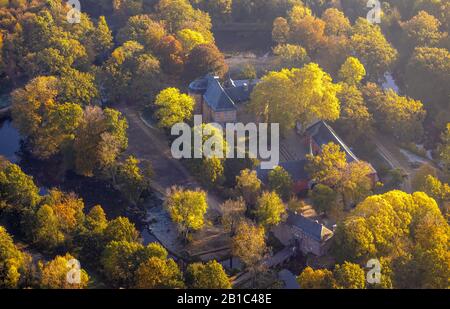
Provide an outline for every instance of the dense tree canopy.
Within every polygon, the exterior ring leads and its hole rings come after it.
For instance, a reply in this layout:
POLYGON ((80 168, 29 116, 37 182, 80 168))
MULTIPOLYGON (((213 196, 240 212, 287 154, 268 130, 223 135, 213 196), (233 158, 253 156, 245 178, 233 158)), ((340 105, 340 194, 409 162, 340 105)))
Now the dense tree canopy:
POLYGON ((438 129, 443 130, 448 122, 449 116, 449 99, 448 101, 449 91, 447 86, 450 82, 450 52, 446 48, 417 47, 409 61, 406 70, 405 80, 408 93, 413 97, 421 100, 425 105, 425 107, 434 120, 438 129))
POLYGON ((356 161, 348 163, 345 152, 341 151, 340 146, 330 143, 323 146, 320 154, 315 156, 311 155, 307 155, 308 162, 307 169, 310 174, 312 179, 318 183, 326 185, 340 193, 344 206, 357 203, 369 195, 372 188, 372 181, 369 177, 373 172, 368 163, 361 161, 356 161))
POLYGON ((128 200, 131 204, 138 205, 141 201, 141 197, 144 191, 149 190, 150 188, 152 178, 154 175, 152 165, 148 162, 143 162, 143 169, 139 165, 141 161, 130 155, 125 161, 120 163, 117 170, 117 184, 119 189, 124 195, 128 200))
POLYGON ((275 66, 279 69, 287 69, 298 68, 302 67, 307 63, 311 61, 305 49, 299 45, 285 44, 280 44, 274 48, 273 52, 277 57, 275 61, 275 66))
POLYGON ((356 58, 354 57, 349 57, 344 64, 343 64, 339 73, 339 76, 341 80, 349 85, 355 86, 355 85, 359 84, 366 74, 366 71, 363 64, 356 58))
POLYGON ((382 130, 391 134, 396 138, 402 141, 410 141, 417 140, 423 135, 423 124, 426 114, 422 102, 411 98, 398 95, 394 90, 389 89, 379 96, 374 98, 377 111, 374 116, 378 127, 382 130))
POLYGON ((448 123, 446 129, 442 134, 442 143, 439 148, 439 155, 445 167, 445 172, 448 178, 450 179, 450 123, 448 123))
POLYGON ((156 257, 151 257, 140 265, 136 273, 136 287, 142 289, 154 289, 183 288, 184 284, 182 280, 182 274, 178 266, 173 259, 163 259, 156 257))
POLYGON ((196 191, 184 190, 180 188, 172 188, 166 201, 165 205, 172 219, 178 226, 182 235, 186 238, 190 231, 196 231, 202 228, 205 223, 205 219, 204 216, 208 208, 206 192, 202 191, 196 191))
POLYGON ((228 66, 225 62, 223 54, 219 50, 215 45, 209 44, 200 44, 193 48, 188 57, 186 64, 186 75, 192 79, 204 76, 208 73, 212 73, 222 77, 225 75, 228 70, 228 66))
POLYGON ((325 269, 323 270, 315 270, 310 267, 306 267, 302 272, 297 278, 299 284, 302 289, 330 289, 334 288, 334 282, 333 273, 330 271, 325 269))
POLYGON ((194 99, 189 96, 185 94, 180 93, 179 89, 173 88, 167 88, 159 93, 156 99, 155 104, 158 108, 156 115, 158 117, 159 121, 158 125, 163 128, 170 128, 174 125, 191 119, 195 103, 194 99))
POLYGON ((237 181, 236 189, 240 195, 244 198, 245 202, 249 205, 255 205, 258 196, 261 190, 261 181, 258 179, 256 171, 250 171, 249 169, 245 169, 241 171, 240 175, 236 177, 236 183, 237 181))
POLYGON ((71 261, 74 261, 74 257, 69 254, 64 255, 66 256, 56 256, 53 260, 46 263, 40 263, 39 267, 41 275, 41 280, 40 284, 42 288, 53 289, 79 289, 86 288, 89 282, 89 277, 87 273, 84 269, 79 269, 72 267, 71 261), (71 277, 73 281, 67 280, 69 271, 75 272, 79 272, 79 274, 75 274, 71 277))
POLYGON ((263 228, 259 227, 254 224, 250 222, 242 221, 239 225, 237 229, 236 234, 233 238, 232 243, 232 251, 235 256, 239 257, 241 261, 245 264, 245 266, 255 272, 260 265, 259 264, 262 260, 267 252, 267 248, 265 238, 265 233, 263 228))
POLYGON ((449 275, 448 268, 448 249, 449 227, 442 215, 435 201, 424 193, 419 192, 411 195, 398 191, 392 191, 383 195, 371 196, 361 203, 338 227, 336 234, 336 253, 339 258, 348 261, 363 261, 368 258, 379 257, 388 257, 392 260, 394 287, 410 286, 421 287, 447 287, 449 275), (408 272, 408 268, 414 265, 421 268, 422 272, 408 272), (410 246, 405 246, 406 242, 410 242, 410 246), (434 264, 429 263, 434 260, 434 264))
POLYGON ((376 80, 384 76, 385 72, 390 70, 397 57, 398 53, 386 39, 378 25, 372 25, 365 19, 359 18, 353 28, 351 39, 351 45, 356 52, 358 58, 362 60, 368 71, 368 75, 371 79, 376 80))
POLYGON ((342 265, 337 265, 334 271, 334 274, 338 288, 351 289, 364 289, 366 285, 366 277, 365 272, 363 268, 357 264, 353 264, 347 262, 342 265))
POLYGON ((1 158, 0 159, 0 199, 5 202, 19 208, 28 208, 33 209, 40 202, 41 198, 39 194, 39 189, 33 181, 33 178, 25 174, 18 165, 9 162, 1 158))
POLYGON ((287 200, 292 196, 293 182, 292 178, 286 170, 279 166, 276 166, 273 170, 269 172, 268 179, 269 188, 277 193, 281 197, 285 200, 287 200))
POLYGON ((257 218, 259 223, 263 226, 267 228, 278 225, 283 219, 283 217, 286 213, 286 209, 281 199, 276 192, 264 192, 261 196, 257 201, 257 205, 255 210, 255 214, 257 218))
POLYGON ((402 27, 405 32, 408 39, 408 44, 414 46, 425 46, 432 47, 436 46, 443 37, 448 35, 440 32, 440 28, 441 24, 439 20, 425 11, 420 11, 418 14, 408 21, 402 24, 402 27))
MULTIPOLYGON (((389 187, 374 186, 375 172, 372 166, 362 161, 346 162, 349 158, 336 144, 325 145, 317 154, 308 156, 307 170, 315 186, 307 197, 321 218, 336 225, 332 248, 325 260, 336 259, 337 265, 327 265, 327 269, 304 268, 297 279, 302 288, 448 288, 450 275, 449 238, 450 180, 450 92, 450 2, 442 0, 382 0, 381 24, 372 24, 367 19, 367 0, 84 0, 79 24, 66 22, 70 6, 60 0, 0 1, 0 100, 7 102, 11 96, 13 123, 23 139, 20 151, 22 167, 36 177, 36 183, 18 166, 0 158, 0 225, 0 266, 0 288, 76 288, 97 287, 132 288, 231 288, 230 280, 222 265, 214 260, 186 265, 169 258, 167 250, 155 243, 144 245, 135 224, 144 212, 141 206, 151 191, 151 181, 157 180, 151 165, 133 144, 128 151, 127 115, 136 129, 134 115, 143 109, 159 121, 159 128, 169 128, 179 122, 190 122, 194 109, 194 100, 182 92, 190 81, 209 73, 225 78, 258 80, 248 105, 240 103, 238 111, 258 122, 280 123, 283 138, 295 128, 302 134, 309 125, 318 120, 328 121, 359 156, 372 162, 382 181, 402 179, 402 172, 388 172, 375 152, 372 137, 380 132, 421 156, 431 155, 434 166, 408 167, 414 194, 395 191, 370 196, 373 190, 384 192, 389 187), (94 206, 98 196, 82 191, 87 203, 70 191, 83 189, 84 182, 105 184, 106 194, 118 195, 127 215, 133 213, 133 218, 117 217, 108 207, 94 206), (368 260, 376 258, 381 263, 381 284, 371 284, 366 281, 364 269, 368 260), (82 268, 80 284, 68 284, 66 275, 75 256, 93 276, 92 280, 82 268), (273 42, 273 55, 259 56, 260 51, 271 51, 270 38, 273 42), (255 59, 247 58, 243 51, 256 54, 255 59), (51 184, 65 189, 52 189, 51 184)), ((223 223, 223 238, 230 239, 233 256, 238 257, 254 279, 263 271, 269 243, 277 251, 277 243, 265 229, 281 223, 286 214, 284 201, 293 212, 300 213, 306 209, 306 200, 292 196, 292 178, 281 167, 271 171, 265 188, 248 160, 227 160, 214 156, 187 162, 187 166, 203 186, 225 200, 215 220, 207 221, 207 192, 174 188, 169 193, 164 206, 184 237, 206 225, 223 223)), ((205 124, 193 130, 211 129, 211 125, 205 124)), ((215 140, 227 146, 221 133, 215 140)))

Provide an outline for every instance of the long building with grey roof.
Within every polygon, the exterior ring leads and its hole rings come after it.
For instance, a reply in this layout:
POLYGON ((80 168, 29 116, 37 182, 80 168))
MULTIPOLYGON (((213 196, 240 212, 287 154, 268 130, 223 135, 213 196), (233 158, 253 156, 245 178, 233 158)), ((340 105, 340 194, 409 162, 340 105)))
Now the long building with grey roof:
POLYGON ((204 122, 213 122, 223 124, 237 122, 239 111, 244 104, 250 100, 250 95, 258 81, 259 80, 235 80, 229 79, 222 84, 217 76, 214 76, 209 74, 204 77, 193 81, 189 86, 189 95, 193 97, 196 101, 196 114, 202 114, 204 122))

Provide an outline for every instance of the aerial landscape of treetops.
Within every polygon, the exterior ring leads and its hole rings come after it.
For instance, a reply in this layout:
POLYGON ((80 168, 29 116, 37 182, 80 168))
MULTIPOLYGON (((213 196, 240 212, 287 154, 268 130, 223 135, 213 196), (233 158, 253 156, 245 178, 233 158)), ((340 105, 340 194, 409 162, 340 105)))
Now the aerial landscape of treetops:
MULTIPOLYGON (((379 0, 373 8, 364 0, 79 0, 79 11, 64 0, 0 0, 0 289, 121 289, 449 289, 450 281, 450 0, 379 0), (231 158, 221 154, 242 148, 229 143, 229 137, 214 124, 279 124, 279 163, 269 171, 245 148, 243 157, 231 158), (193 133, 203 132, 202 143, 187 151, 188 155, 212 140, 220 148, 213 156, 177 159, 171 153, 174 125, 187 122, 193 133), (202 115, 203 123, 195 123, 194 115, 202 115)), ((238 135, 237 140, 251 141, 251 134, 238 135)))

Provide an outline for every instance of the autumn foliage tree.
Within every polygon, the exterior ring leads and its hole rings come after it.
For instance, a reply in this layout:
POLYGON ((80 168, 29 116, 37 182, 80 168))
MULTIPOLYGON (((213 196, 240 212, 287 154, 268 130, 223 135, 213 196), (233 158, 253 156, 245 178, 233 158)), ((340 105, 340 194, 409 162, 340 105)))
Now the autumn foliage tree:
POLYGON ((345 264, 340 265, 336 265, 334 272, 334 277, 336 282, 337 288, 346 289, 364 289, 366 286, 366 274, 364 270, 360 265, 347 262, 343 263, 345 264))
POLYGON ((407 286, 435 288, 447 286, 450 275, 448 271, 448 249, 449 227, 435 201, 424 193, 418 192, 411 195, 400 191, 392 191, 381 195, 368 197, 339 225, 335 237, 337 259, 358 262, 365 261, 374 257, 383 257, 391 259, 392 275, 392 280, 394 287, 403 287, 407 286), (420 273, 409 271, 410 267, 422 269, 420 273), (430 263, 431 259, 435 263, 430 263))
POLYGON ((324 44, 325 40, 325 22, 319 18, 317 18, 311 14, 311 12, 306 9, 302 17, 302 15, 295 11, 295 6, 290 17, 290 40, 298 44, 302 44, 307 50, 311 55, 315 55, 320 47, 324 44))
POLYGON ((402 28, 406 35, 407 39, 406 44, 413 47, 420 46, 434 47, 448 34, 440 32, 441 23, 437 18, 425 11, 420 11, 418 14, 408 21, 401 24, 402 28))
POLYGON ((247 208, 245 203, 242 197, 236 200, 228 200, 224 202, 221 206, 222 215, 221 222, 225 230, 230 232, 233 235, 235 232, 237 227, 241 221, 245 219, 245 215, 247 208))
POLYGON ((379 96, 374 98, 374 100, 377 111, 374 116, 377 126, 382 130, 391 134, 400 141, 408 142, 420 139, 423 133, 423 121, 425 120, 426 112, 422 102, 408 97, 398 95, 394 90, 388 89, 379 96))
POLYGON ((255 215, 257 218, 259 223, 266 228, 269 228, 277 225, 283 220, 286 213, 286 208, 283 202, 276 192, 265 192, 257 199, 257 205, 255 211, 255 215))
POLYGON ((405 80, 407 92, 411 97, 418 99, 423 103, 428 115, 434 121, 434 125, 439 131, 443 131, 447 125, 450 114, 449 110, 448 91, 448 87, 444 86, 450 84, 450 51, 444 48, 430 47, 417 47, 414 51, 407 65, 405 75, 405 80))
POLYGON ((350 43, 357 55, 357 57, 363 61, 368 72, 368 77, 372 80, 376 80, 383 77, 385 73, 391 69, 394 62, 397 59, 398 53, 386 39, 378 25, 371 25, 365 18, 359 18, 356 22, 352 30, 352 35, 350 39, 350 43))
POLYGON ((331 271, 324 269, 315 270, 310 267, 306 267, 302 272, 297 278, 297 281, 302 289, 331 289, 335 288, 333 273, 331 271))
POLYGON ((372 133, 374 124, 374 118, 365 102, 363 93, 359 89, 358 87, 344 83, 342 83, 340 92, 338 94, 341 104, 341 117, 336 122, 336 129, 345 136, 348 143, 353 144, 357 141, 372 133))
POLYGON ((328 186, 340 194, 343 202, 344 206, 348 206, 353 203, 357 203, 369 195, 372 188, 372 182, 369 177, 373 172, 368 163, 361 161, 356 161, 348 163, 345 152, 341 151, 340 146, 330 143, 322 146, 322 150, 320 154, 315 156, 311 155, 307 156, 308 161, 307 169, 314 181, 328 186))
POLYGON ((440 144, 439 149, 439 155, 443 163, 444 163, 446 176, 450 179, 450 123, 448 123, 446 128, 441 137, 442 141, 442 144, 440 144))
POLYGON ((130 156, 122 162, 118 164, 117 173, 117 186, 124 195, 128 200, 128 201, 134 205, 138 205, 141 201, 141 196, 145 191, 150 189, 151 181, 154 175, 152 166, 151 166, 150 162, 142 162, 142 169, 139 165, 141 161, 132 156, 130 156))
POLYGON ((113 220, 109 221, 107 225, 104 230, 103 235, 105 241, 107 242, 116 241, 120 241, 137 242, 139 237, 139 233, 136 229, 135 225, 129 221, 129 219, 125 217, 118 217, 113 220))
POLYGON ((73 140, 75 136, 75 132, 82 118, 82 110, 80 106, 73 103, 60 103, 57 101, 58 89, 58 80, 56 77, 49 76, 45 77, 38 77, 29 82, 25 87, 17 90, 12 95, 12 115, 21 133, 30 139, 32 153, 39 158, 44 159, 56 154, 65 146, 73 140))
POLYGON ((177 224, 181 234, 185 238, 187 238, 190 232, 199 230, 205 225, 205 216, 208 206, 206 193, 203 191, 196 191, 186 190, 179 188, 172 188, 169 193, 165 205, 173 221, 177 224))
POLYGON ((157 21, 153 19, 148 15, 137 15, 129 18, 125 26, 119 30, 117 35, 117 39, 121 45, 122 44, 128 41, 135 41, 145 47, 147 51, 154 53, 158 50, 158 45, 163 38, 167 33, 167 32, 162 23, 157 21))
POLYGON ((327 8, 323 13, 321 18, 325 23, 325 34, 329 36, 332 35, 336 36, 343 35, 348 35, 351 30, 351 24, 349 20, 342 11, 335 8, 327 8))
POLYGON ((282 44, 287 43, 289 37, 290 27, 287 20, 283 17, 279 17, 274 20, 273 24, 272 37, 273 41, 279 44, 282 44))
POLYGON ((280 123, 280 129, 282 134, 295 127, 296 120, 301 123, 303 131, 310 125, 313 119, 332 120, 338 119, 340 114, 340 103, 337 97, 340 86, 333 83, 330 75, 325 72, 315 63, 310 63, 300 69, 284 70, 277 72, 269 72, 255 88, 251 95, 250 109, 263 120, 269 123, 280 123))
POLYGON ((241 171, 240 175, 236 177, 236 188, 237 192, 241 195, 246 203, 250 206, 256 205, 256 201, 261 191, 261 181, 258 179, 256 171, 250 171, 249 169, 245 169, 241 171))
POLYGON ((128 145, 128 139, 126 132, 128 127, 127 120, 123 117, 121 113, 115 110, 107 108, 103 110, 98 107, 87 107, 84 111, 83 118, 77 130, 74 142, 75 162, 75 169, 79 174, 87 176, 93 176, 96 171, 108 168, 115 163, 116 159, 120 153, 126 149, 128 145))
POLYGON ((204 264, 200 263, 189 264, 186 274, 187 280, 188 285, 192 288, 197 289, 231 289, 231 282, 223 268, 221 264, 214 260, 204 264))
POLYGON ((31 259, 28 255, 20 251, 14 243, 12 238, 3 226, 0 226, 0 288, 19 288, 26 280, 29 270, 31 259))
POLYGON ((171 260, 167 259, 168 253, 162 246, 156 243, 151 243, 145 246, 138 242, 134 241, 120 240, 122 241, 112 241, 107 244, 101 256, 101 263, 103 272, 112 286, 130 288, 138 287, 147 288, 158 288, 158 285, 150 286, 149 284, 155 280, 161 282, 170 276, 172 270, 179 274, 178 266, 171 260), (154 274, 148 273, 152 269, 154 274))
POLYGON ((282 199, 286 201, 291 197, 293 190, 293 182, 292 178, 288 172, 284 168, 277 166, 271 171, 270 171, 268 176, 269 188, 277 193, 282 199))
POLYGON ((179 89, 173 88, 168 88, 161 91, 156 98, 155 104, 159 110, 156 113, 156 115, 159 120, 158 126, 162 128, 170 128, 177 123, 180 123, 191 119, 192 115, 195 105, 195 100, 186 94, 180 93, 179 89))
POLYGON ((225 62, 224 56, 216 46, 211 44, 202 44, 196 46, 190 53, 188 57, 186 62, 185 75, 191 79, 193 79, 204 76, 208 73, 212 73, 217 75, 223 77, 228 70, 228 66, 225 62))
POLYGON ((151 257, 139 266, 136 272, 136 287, 142 289, 166 289, 183 288, 184 284, 182 280, 182 274, 178 266, 173 259, 163 259, 156 257, 151 257))
POLYGON ((281 69, 285 69, 300 68, 309 62, 310 62, 310 58, 307 53, 305 49, 299 45, 287 44, 281 44, 274 47, 273 51, 276 56, 274 63, 277 68, 281 69))
POLYGON ((40 275, 41 273, 40 285, 42 288, 51 289, 82 289, 87 287, 90 279, 88 274, 84 269, 80 269, 74 268, 78 265, 74 257, 69 254, 64 255, 66 256, 57 256, 52 260, 46 263, 40 262, 39 267, 40 275), (74 281, 68 280, 68 276, 71 270, 78 272, 79 270, 79 278, 77 277, 72 278, 74 281))
POLYGON ((357 58, 353 57, 349 57, 346 61, 341 67, 339 74, 340 80, 349 85, 354 86, 358 85, 361 81, 366 75, 366 71, 364 65, 357 58))
POLYGON ((97 75, 99 83, 104 90, 108 101, 114 103, 133 101, 143 104, 151 102, 152 98, 160 88, 161 67, 160 62, 152 53, 145 50, 143 45, 135 41, 126 41, 123 45, 118 47, 112 52, 110 57, 102 66, 97 75))
POLYGON ((264 228, 256 226, 253 222, 242 221, 238 227, 235 235, 232 240, 232 251, 234 255, 238 257, 251 272, 254 279, 257 274, 257 270, 261 268, 261 263, 267 252, 267 246, 266 244, 264 228))

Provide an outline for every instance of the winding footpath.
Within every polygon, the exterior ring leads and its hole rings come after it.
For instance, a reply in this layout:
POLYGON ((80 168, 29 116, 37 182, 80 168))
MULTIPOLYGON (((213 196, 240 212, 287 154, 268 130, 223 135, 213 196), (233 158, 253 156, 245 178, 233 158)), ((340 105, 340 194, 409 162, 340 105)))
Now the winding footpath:
MULTIPOLYGON (((177 160, 172 157, 171 150, 166 136, 161 130, 148 126, 142 120, 138 112, 132 107, 124 105, 115 106, 127 119, 129 127, 128 130, 129 144, 125 155, 132 155, 141 160, 147 160, 151 162, 156 175, 153 181, 153 189, 165 196, 166 190, 174 186, 181 186, 185 188, 192 189, 201 188, 201 185, 196 181, 185 167, 177 160)), ((218 211, 222 201, 219 197, 208 191, 208 203, 209 209, 218 211)))

